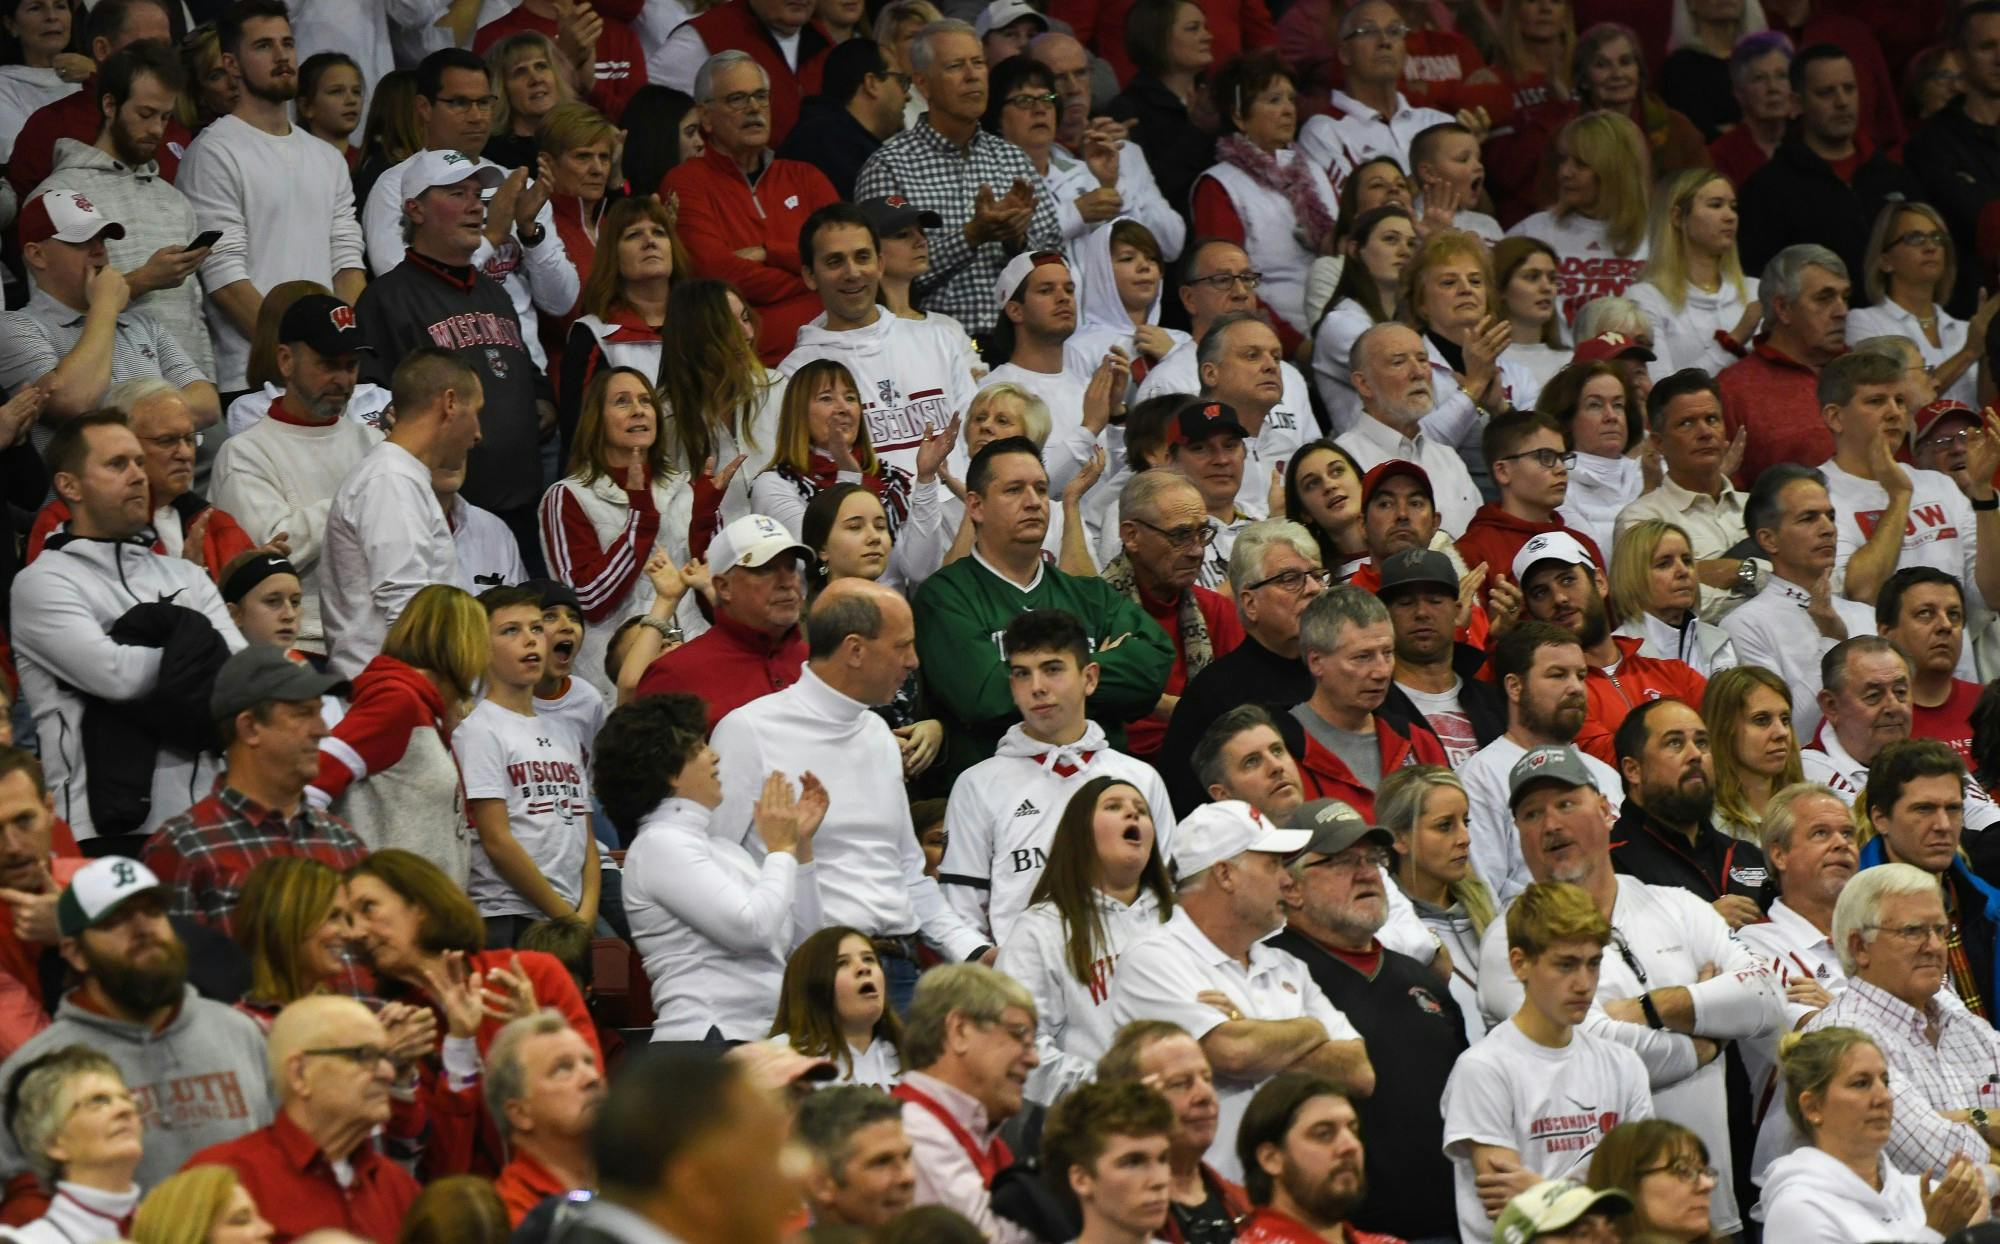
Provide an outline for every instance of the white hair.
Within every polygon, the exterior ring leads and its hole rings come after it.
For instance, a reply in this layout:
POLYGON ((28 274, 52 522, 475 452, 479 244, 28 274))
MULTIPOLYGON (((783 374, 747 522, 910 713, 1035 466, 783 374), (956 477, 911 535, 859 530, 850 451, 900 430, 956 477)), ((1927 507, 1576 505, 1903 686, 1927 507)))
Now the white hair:
POLYGON ((716 53, 703 62, 697 71, 692 86, 692 96, 697 103, 705 104, 715 102, 714 85, 716 78, 726 71, 739 65, 747 64, 756 69, 768 89, 771 81, 767 72, 748 52, 733 49, 716 53))
POLYGON ((1852 943, 1858 934, 1864 943, 1872 943, 1879 929, 1878 920, 1882 902, 1893 896, 1939 894, 1939 882, 1935 876, 1912 865, 1901 863, 1885 863, 1861 870, 1845 886, 1835 906, 1831 935, 1844 972, 1855 976, 1857 966, 1852 943))

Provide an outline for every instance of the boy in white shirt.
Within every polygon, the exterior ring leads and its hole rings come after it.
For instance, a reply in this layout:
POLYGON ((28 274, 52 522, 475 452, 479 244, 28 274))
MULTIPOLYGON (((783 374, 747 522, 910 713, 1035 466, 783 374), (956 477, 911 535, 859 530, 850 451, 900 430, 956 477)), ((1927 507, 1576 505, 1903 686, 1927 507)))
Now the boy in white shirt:
POLYGON ((540 595, 526 587, 499 587, 479 596, 488 616, 492 651, 487 694, 455 731, 452 742, 463 776, 468 814, 476 833, 468 892, 485 919, 489 947, 511 947, 523 930, 540 919, 573 917, 595 925, 600 889, 598 853, 590 831, 590 810, 583 755, 569 729, 535 714, 535 691, 545 667, 547 646, 540 595))
POLYGON ((1169 858, 1174 818, 1163 780, 1151 765, 1108 747, 1103 730, 1086 716, 1086 702, 1098 685, 1099 669, 1092 658, 1089 636, 1075 616, 1059 610, 1031 610, 1018 615, 1001 634, 1011 696, 1022 719, 1003 735, 993 756, 960 774, 952 788, 945 821, 947 844, 937 875, 943 894, 954 910, 997 945, 1003 945, 1017 917, 1028 907, 1059 821, 1073 794, 1094 777, 1117 777, 1135 786, 1146 799, 1162 860, 1169 858))
MULTIPOLYGON (((534 579, 522 584, 539 594, 547 650, 543 671, 534 691, 534 712, 543 721, 569 729, 581 757, 586 802, 593 788, 592 760, 596 738, 610 712, 600 691, 584 679, 573 677, 574 661, 582 647, 587 623, 573 587, 552 579, 534 579)), ((619 864, 600 850, 601 874, 599 912, 617 935, 629 939, 629 927, 626 923, 619 864)))
POLYGON ((1579 1028, 1594 1003, 1605 948, 1611 939, 1611 926, 1583 889, 1565 882, 1531 884, 1507 910, 1508 963, 1525 990, 1521 1008, 1458 1059, 1442 1098, 1445 1150, 1452 1159, 1461 1238, 1467 1242, 1491 1239, 1494 1220, 1511 1199, 1548 1178, 1581 1177, 1598 1142, 1619 1122, 1653 1116, 1646 1066, 1633 1051, 1579 1028))

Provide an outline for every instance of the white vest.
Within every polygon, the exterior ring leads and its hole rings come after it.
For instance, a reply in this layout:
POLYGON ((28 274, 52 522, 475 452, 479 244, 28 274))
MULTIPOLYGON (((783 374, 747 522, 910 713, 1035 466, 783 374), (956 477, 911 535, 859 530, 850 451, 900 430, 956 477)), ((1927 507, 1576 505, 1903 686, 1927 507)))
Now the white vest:
MULTIPOLYGON (((1243 170, 1229 163, 1215 163, 1202 176, 1214 178, 1228 194, 1245 227, 1245 249, 1253 269, 1264 274, 1257 294, 1298 332, 1310 332, 1305 317, 1305 280, 1314 255, 1297 239, 1298 222, 1290 202, 1281 194, 1260 185, 1243 170)), ((1324 171, 1308 166, 1315 188, 1330 219, 1337 217, 1338 209, 1324 171)), ((1296 149, 1288 148, 1276 154, 1281 166, 1300 159, 1296 149)))
POLYGON ((662 346, 658 339, 650 341, 614 341, 610 338, 621 329, 621 325, 608 323, 595 315, 584 315, 574 321, 591 332, 604 356, 606 368, 629 367, 647 376, 650 383, 657 384, 660 369, 662 346))

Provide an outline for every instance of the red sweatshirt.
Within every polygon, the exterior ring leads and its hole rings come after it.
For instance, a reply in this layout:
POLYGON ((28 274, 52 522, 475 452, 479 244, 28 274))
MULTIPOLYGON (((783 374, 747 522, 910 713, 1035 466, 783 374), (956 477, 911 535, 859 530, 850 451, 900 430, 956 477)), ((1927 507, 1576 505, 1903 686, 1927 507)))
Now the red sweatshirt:
POLYGON ((327 736, 329 741, 337 740, 341 747, 331 750, 322 745, 317 776, 309 789, 326 796, 320 807, 338 798, 352 782, 390 769, 403 758, 413 731, 426 727, 434 728, 445 745, 450 745, 446 707, 438 688, 420 671, 389 655, 376 655, 354 680, 349 710, 327 736), (348 750, 366 766, 359 774, 337 753, 348 750))
POLYGON ((1815 466, 1834 456, 1833 435, 1823 420, 1817 396, 1817 371, 1771 348, 1767 337, 1759 336, 1748 355, 1718 373, 1727 435, 1733 438, 1739 426, 1749 428, 1743 460, 1732 481, 1746 490, 1767 467, 1783 462, 1815 466))
POLYGON ((1482 604, 1490 604, 1491 586, 1502 577, 1513 579, 1514 559, 1530 538, 1543 533, 1563 532, 1575 538, 1592 556, 1601 583, 1606 573, 1605 559, 1592 538, 1561 523, 1539 523, 1513 516, 1495 503, 1481 505, 1456 545, 1461 558, 1468 569, 1476 569, 1482 562, 1488 566, 1488 576, 1482 597, 1482 604))

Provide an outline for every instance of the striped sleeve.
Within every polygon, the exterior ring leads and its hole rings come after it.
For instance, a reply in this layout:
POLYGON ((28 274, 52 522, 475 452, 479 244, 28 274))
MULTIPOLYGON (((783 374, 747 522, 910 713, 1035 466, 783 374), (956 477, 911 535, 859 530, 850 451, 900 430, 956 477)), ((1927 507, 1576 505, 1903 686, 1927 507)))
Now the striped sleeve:
POLYGON ((390 689, 384 693, 357 699, 343 718, 320 743, 318 772, 306 795, 315 807, 323 809, 340 797, 351 784, 388 769, 403 758, 413 731, 438 724, 428 709, 415 695, 390 689))
POLYGON ((553 576, 575 590, 587 621, 594 623, 605 621, 618 603, 625 598, 639 578, 656 542, 660 517, 649 490, 626 495, 640 501, 628 509, 624 525, 608 548, 601 547, 594 527, 570 487, 560 482, 545 493, 540 514, 540 527, 546 560, 553 576))

